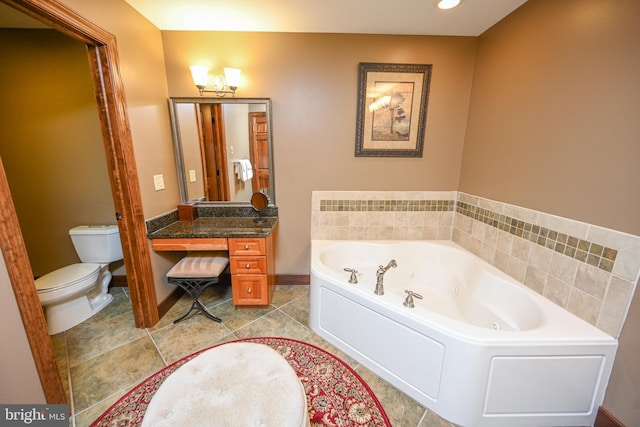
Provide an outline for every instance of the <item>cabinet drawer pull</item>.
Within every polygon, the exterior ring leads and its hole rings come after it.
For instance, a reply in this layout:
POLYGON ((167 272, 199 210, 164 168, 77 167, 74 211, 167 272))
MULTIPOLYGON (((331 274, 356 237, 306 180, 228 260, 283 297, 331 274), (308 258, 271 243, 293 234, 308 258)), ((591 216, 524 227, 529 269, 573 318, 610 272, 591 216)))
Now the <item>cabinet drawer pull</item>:
POLYGON ((246 269, 250 269, 250 265, 248 262, 246 265, 246 269))
POLYGON ((252 292, 252 288, 248 288, 247 291, 248 294, 251 294, 252 292))
POLYGON ((245 244, 245 245, 244 249, 247 250, 251 247, 250 246, 249 244, 245 244))

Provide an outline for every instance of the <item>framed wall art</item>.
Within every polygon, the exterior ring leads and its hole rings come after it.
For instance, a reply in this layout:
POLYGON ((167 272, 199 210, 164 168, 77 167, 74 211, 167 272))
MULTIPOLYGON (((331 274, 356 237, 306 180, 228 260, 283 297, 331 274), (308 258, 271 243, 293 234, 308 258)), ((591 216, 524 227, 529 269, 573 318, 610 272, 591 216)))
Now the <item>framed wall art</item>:
POLYGON ((427 108, 432 66, 431 64, 404 64, 360 63, 359 67, 356 148, 355 157, 422 157, 425 133, 427 108))

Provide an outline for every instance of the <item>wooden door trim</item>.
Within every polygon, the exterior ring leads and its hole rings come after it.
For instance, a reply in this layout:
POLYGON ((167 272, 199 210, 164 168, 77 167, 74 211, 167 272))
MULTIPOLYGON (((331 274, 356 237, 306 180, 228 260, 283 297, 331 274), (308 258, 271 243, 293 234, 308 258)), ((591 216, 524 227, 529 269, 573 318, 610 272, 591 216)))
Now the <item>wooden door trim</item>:
POLYGON ((219 200, 222 201, 231 201, 227 159, 226 136, 226 131, 224 123, 223 108, 222 104, 218 103, 216 104, 212 104, 212 108, 214 120, 213 130, 214 134, 214 149, 218 174, 219 200))
POLYGON ((35 287, 34 280, 26 249, 11 196, 3 164, 0 158, 0 246, 9 277, 34 361, 47 403, 58 404, 66 403, 66 396, 58 370, 54 350, 49 336, 46 322, 35 287))
MULTIPOLYGON (((137 327, 150 327, 159 321, 158 309, 143 211, 123 86, 120 74, 115 37, 54 0, 0 0, 5 3, 43 22, 57 30, 87 44, 89 60, 101 125, 115 208, 120 215, 119 227, 135 323, 137 327)), ((29 343, 47 403, 64 403, 66 398, 55 362, 55 357, 35 286, 32 273, 10 193, 3 168, 0 174, 0 205, 2 212, 0 231, 0 245, 29 343)))
POLYGON ((204 195, 207 200, 222 200, 220 192, 219 178, 216 173, 217 167, 215 152, 215 136, 212 122, 214 114, 212 104, 200 104, 197 109, 199 119, 198 128, 202 135, 200 142, 200 148, 202 165, 204 188, 204 195))
MULTIPOLYGON (((263 179, 264 169, 260 167, 261 153, 259 149, 257 124, 259 119, 264 119, 264 122, 269 126, 267 112, 249 112, 248 116, 249 128, 249 137, 250 159, 253 166, 254 167, 252 181, 252 191, 256 192, 260 191, 262 187, 260 184, 262 179, 263 179)), ((266 172, 270 175, 272 173, 271 168, 271 164, 269 164, 266 172)), ((270 153, 267 154, 270 158, 270 153)), ((270 177, 268 182, 271 182, 270 177)), ((267 137, 267 143, 268 141, 268 135, 267 137)))
POLYGON ((201 103, 199 111, 201 119, 199 123, 201 131, 203 136, 200 147, 205 186, 205 195, 208 201, 230 201, 230 191, 227 164, 227 160, 226 139, 222 107, 221 103, 201 103))

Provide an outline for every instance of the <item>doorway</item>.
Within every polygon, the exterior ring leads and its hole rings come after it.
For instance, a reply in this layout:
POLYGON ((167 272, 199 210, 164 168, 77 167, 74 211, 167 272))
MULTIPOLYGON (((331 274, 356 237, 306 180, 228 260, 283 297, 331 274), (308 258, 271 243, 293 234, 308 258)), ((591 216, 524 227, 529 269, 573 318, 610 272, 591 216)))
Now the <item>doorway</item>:
MULTIPOLYGON (((90 69, 97 102, 114 204, 121 238, 133 313, 137 327, 148 327, 157 323, 159 317, 144 218, 123 87, 120 75, 115 37, 53 0, 1 0, 6 4, 43 22, 55 29, 76 39, 86 43, 90 69)), ((33 276, 2 163, 0 161, 0 246, 46 400, 50 403, 65 403, 66 399, 55 361, 55 357, 34 283, 33 276)))
MULTIPOLYGON (((0 153, 10 187, 34 277, 39 277, 63 267, 80 262, 67 231, 79 225, 115 225, 113 200, 92 80, 90 75, 85 44, 44 25, 43 28, 1 28, 0 61, 4 63, 0 79, 0 90, 9 102, 0 103, 0 153), (51 82, 47 84, 33 84, 33 82, 51 82)), ((115 275, 123 275, 122 261, 109 265, 115 275)))

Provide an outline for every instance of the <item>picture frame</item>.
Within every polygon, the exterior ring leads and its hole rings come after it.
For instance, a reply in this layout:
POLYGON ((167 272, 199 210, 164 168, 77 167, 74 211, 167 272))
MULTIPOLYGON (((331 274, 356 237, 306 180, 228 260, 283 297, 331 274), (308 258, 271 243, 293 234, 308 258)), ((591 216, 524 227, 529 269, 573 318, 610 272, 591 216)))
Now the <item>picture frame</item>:
POLYGON ((422 157, 423 153, 429 92, 432 68, 432 64, 397 64, 375 63, 359 63, 357 122, 355 157, 422 157))

